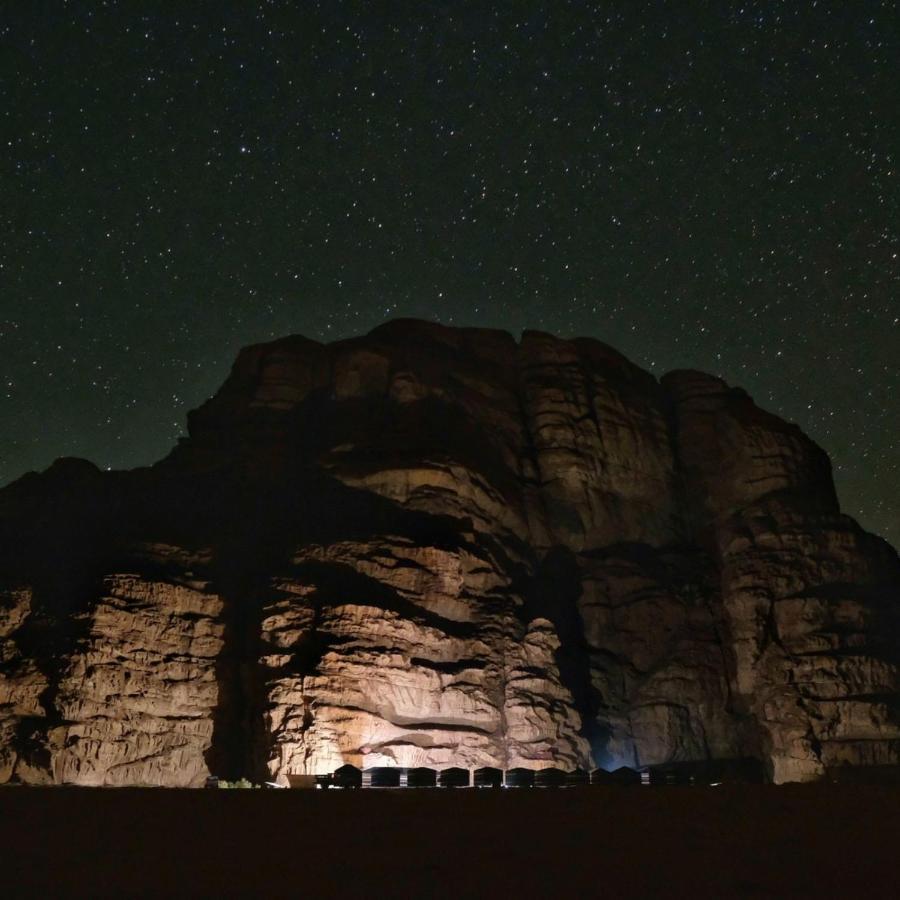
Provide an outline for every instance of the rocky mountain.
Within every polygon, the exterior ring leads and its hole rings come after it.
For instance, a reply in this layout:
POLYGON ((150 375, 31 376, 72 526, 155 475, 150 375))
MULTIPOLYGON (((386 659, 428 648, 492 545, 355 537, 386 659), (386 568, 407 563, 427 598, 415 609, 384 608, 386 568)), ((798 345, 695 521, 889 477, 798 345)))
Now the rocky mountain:
POLYGON ((894 549, 840 513, 826 455, 797 428, 758 408, 744 392, 699 372, 679 371, 657 380, 599 341, 446 327, 406 320, 390 322, 363 337, 324 345, 296 336, 244 349, 219 393, 189 416, 189 437, 149 469, 104 473, 84 460, 63 459, 0 490, 0 780, 39 783, 200 785, 208 773, 285 781, 288 774, 328 771, 339 765, 637 766, 676 760, 758 758, 776 782, 816 779, 833 766, 900 763, 900 563, 894 549))

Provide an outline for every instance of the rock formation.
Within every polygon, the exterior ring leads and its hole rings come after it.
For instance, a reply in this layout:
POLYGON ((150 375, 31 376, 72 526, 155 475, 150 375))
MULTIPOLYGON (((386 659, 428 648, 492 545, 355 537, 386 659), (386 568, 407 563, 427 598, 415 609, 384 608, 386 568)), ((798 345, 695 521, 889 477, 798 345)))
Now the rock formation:
POLYGON ((328 771, 340 765, 577 767, 756 757, 776 781, 814 779, 833 766, 900 763, 900 566, 896 552, 839 512, 826 455, 796 428, 757 408, 746 394, 706 374, 676 371, 658 381, 600 342, 526 332, 519 343, 505 333, 395 320, 364 337, 325 345, 294 336, 243 350, 218 394, 189 416, 189 433, 166 459, 147 469, 102 473, 86 461, 65 459, 0 491, 0 780, 39 783, 200 785, 208 773, 285 781, 288 774, 328 771))

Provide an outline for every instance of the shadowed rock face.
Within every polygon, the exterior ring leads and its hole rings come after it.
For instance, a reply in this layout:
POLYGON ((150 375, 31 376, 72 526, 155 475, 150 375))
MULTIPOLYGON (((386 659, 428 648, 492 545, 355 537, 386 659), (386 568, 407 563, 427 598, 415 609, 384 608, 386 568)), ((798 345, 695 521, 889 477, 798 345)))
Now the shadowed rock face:
POLYGON ((839 513, 826 456, 796 428, 757 408, 745 394, 706 374, 676 371, 658 381, 603 344, 526 332, 518 345, 508 334, 398 320, 360 338, 324 346, 296 336, 243 350, 222 390, 189 417, 189 437, 151 469, 103 473, 85 461, 63 460, 0 491, 0 781, 199 785, 208 773, 285 781, 288 774, 327 771, 341 765, 577 767, 756 756, 778 781, 815 779, 829 766, 900 763, 900 565, 895 551, 839 513))

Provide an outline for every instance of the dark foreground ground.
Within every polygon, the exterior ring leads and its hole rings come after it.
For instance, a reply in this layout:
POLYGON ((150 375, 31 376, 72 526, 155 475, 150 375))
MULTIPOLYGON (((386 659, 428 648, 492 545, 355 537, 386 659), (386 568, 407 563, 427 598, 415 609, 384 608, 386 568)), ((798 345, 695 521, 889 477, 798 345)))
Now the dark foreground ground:
POLYGON ((833 785, 696 788, 613 788, 515 791, 427 790, 314 791, 0 788, 0 897, 411 897, 492 897, 503 900, 531 897, 817 897, 871 898, 900 896, 900 788, 833 785))

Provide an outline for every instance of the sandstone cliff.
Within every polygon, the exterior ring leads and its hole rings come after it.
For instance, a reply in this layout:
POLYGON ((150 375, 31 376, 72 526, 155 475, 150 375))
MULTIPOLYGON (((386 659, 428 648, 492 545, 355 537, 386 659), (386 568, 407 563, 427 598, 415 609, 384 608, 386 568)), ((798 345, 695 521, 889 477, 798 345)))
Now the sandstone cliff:
POLYGON ((894 550, 839 512, 826 455, 796 428, 757 408, 746 394, 700 372, 672 372, 659 382, 601 342, 526 332, 518 343, 504 333, 397 320, 363 337, 325 346, 296 336, 243 350, 222 390, 189 417, 189 437, 151 469, 103 473, 82 460, 63 460, 0 491, 0 781, 199 785, 208 773, 285 781, 289 773, 327 771, 342 763, 450 766, 610 766, 756 756, 776 781, 816 779, 830 766, 900 763, 900 563, 894 550))

